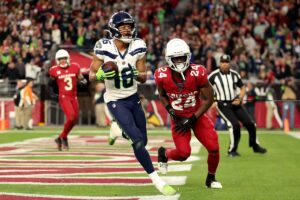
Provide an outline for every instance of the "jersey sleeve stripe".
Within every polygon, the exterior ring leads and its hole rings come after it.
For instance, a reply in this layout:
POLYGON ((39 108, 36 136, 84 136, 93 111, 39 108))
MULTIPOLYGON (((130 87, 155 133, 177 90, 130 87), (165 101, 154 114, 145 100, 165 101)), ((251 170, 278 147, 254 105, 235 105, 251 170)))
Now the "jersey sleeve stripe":
POLYGON ((114 54, 107 51, 97 50, 95 50, 95 54, 98 55, 102 55, 110 57, 110 58, 114 59, 118 56, 114 54))
POLYGON ((134 50, 129 53, 132 57, 133 56, 140 53, 144 53, 148 50, 145 48, 138 48, 134 50))

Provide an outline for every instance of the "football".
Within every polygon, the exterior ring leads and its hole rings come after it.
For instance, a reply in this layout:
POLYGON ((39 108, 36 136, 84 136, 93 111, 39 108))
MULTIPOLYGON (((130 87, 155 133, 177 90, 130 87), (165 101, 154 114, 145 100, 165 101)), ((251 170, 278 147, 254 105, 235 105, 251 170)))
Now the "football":
MULTIPOLYGON (((115 72, 117 76, 118 73, 118 67, 116 63, 112 61, 108 61, 108 62, 103 63, 102 68, 104 72, 116 71, 115 72)), ((113 78, 107 78, 109 79, 113 79, 116 77, 111 77, 113 78)))

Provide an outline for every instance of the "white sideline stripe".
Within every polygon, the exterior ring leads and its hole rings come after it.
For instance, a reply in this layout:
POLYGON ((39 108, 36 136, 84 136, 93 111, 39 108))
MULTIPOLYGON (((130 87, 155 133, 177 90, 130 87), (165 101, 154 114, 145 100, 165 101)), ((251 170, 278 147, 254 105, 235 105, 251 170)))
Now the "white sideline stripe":
POLYGON ((139 200, 178 200, 180 196, 180 194, 179 194, 172 196, 155 195, 151 196, 127 196, 117 197, 109 196, 105 197, 97 196, 75 196, 57 195, 50 195, 34 194, 18 193, 4 192, 0 192, 0 195, 11 195, 27 197, 31 197, 38 198, 38 197, 45 198, 50 198, 54 199, 58 198, 63 199, 70 199, 87 200, 85 199, 94 200, 105 200, 110 199, 117 200, 122 199, 139 198, 139 200))
MULTIPOLYGON (((16 169, 5 169, 6 167, 7 166, 0 166, 0 170, 0 173, 5 171, 9 172, 18 171, 16 172, 25 171, 27 172, 32 171, 56 171, 60 169, 61 168, 67 168, 64 166, 58 165, 54 167, 51 167, 51 169, 42 169, 45 168, 50 168, 42 164, 43 167, 38 169, 34 169, 26 170, 26 168, 32 168, 30 163, 28 166, 20 166, 24 169, 22 170, 16 169), (1 169, 2 169, 4 169, 6 170, 2 170, 1 169)), ((187 171, 191 169, 192 165, 190 164, 176 164, 174 161, 174 165, 170 165, 168 169, 168 171, 178 172, 179 171, 187 171)), ((123 165, 125 166, 120 166, 112 165, 114 166, 100 165, 102 166, 97 165, 96 167, 92 167, 96 169, 111 168, 115 168, 119 169, 124 168, 132 168, 141 169, 141 167, 136 165, 136 163, 134 163, 134 166, 129 166, 123 165)), ((77 167, 72 164, 69 164, 69 166, 73 166, 73 168, 79 168, 77 169, 84 168, 82 167, 77 167)), ((19 165, 18 163, 18 167, 20 167, 19 165)), ((14 166, 16 166, 15 163, 14 166)), ((87 167, 83 167, 85 168, 87 168, 87 167)), ((170 163, 172 163, 171 161, 170 163)), ((105 173, 107 173, 106 171, 105 173)))
POLYGON ((288 135, 297 139, 300 139, 300 132, 290 132, 288 135))
MULTIPOLYGON (((64 183, 58 182, 54 183, 40 182, 23 182, 19 181, 17 182, 0 182, 0 185, 6 184, 19 185, 24 185, 22 184, 29 185, 108 185, 106 186, 114 185, 135 186, 150 185, 154 185, 151 183, 116 183, 118 182, 112 183, 64 183)), ((167 183, 171 185, 184 185, 186 181, 186 176, 162 176, 161 178, 167 183)), ((123 179, 127 180, 130 179, 134 180, 139 179, 144 179, 147 177, 119 177, 117 178, 119 179, 123 179)), ((89 177, 89 179, 105 179, 111 178, 113 179, 118 177, 103 177, 102 178, 98 177, 89 177)), ((63 179, 86 179, 86 177, 72 177, 66 178, 66 177, 63 179)), ((51 179, 56 179, 61 180, 62 177, 51 177, 51 179)))
MULTIPOLYGON (((49 174, 38 174, 34 175, 30 174, 18 175, 13 174, 11 175, 1 175, 1 173, 8 172, 24 172, 43 171, 55 171, 60 170, 58 169, 63 167, 53 167, 53 170, 41 170, 37 169, 31 170, 1 170, 0 173, 0 178, 11 177, 17 178, 26 177, 33 177, 37 178, 50 177, 61 177, 59 178, 65 177, 82 178, 101 178, 104 176, 92 177, 90 176, 93 175, 108 175, 113 174, 111 175, 124 174, 145 174, 145 172, 143 171, 122 172, 98 172, 92 173, 94 172, 88 173, 77 173, 49 174), (75 175, 81 175, 79 176, 75 177, 77 176, 75 175)), ((169 165, 168 170, 168 172, 173 172, 190 171, 192 167, 191 163, 186 165, 169 165)), ((112 176, 114 177, 110 177, 111 178, 123 178, 125 177, 112 176)), ((121 168, 115 166, 111 168, 121 168)), ((138 170, 141 167, 137 167, 138 170)), ((106 177, 106 178, 110 178, 108 177, 106 177)))

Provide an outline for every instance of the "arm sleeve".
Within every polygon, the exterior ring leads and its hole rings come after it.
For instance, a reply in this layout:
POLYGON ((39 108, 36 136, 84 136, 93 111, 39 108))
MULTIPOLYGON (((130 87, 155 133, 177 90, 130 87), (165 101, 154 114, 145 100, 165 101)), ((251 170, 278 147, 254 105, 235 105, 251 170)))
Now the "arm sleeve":
POLYGON ((140 40, 137 41, 138 45, 138 48, 134 51, 137 51, 137 59, 139 60, 145 56, 147 51, 147 47, 145 42, 144 41, 140 39, 140 40))
POLYGON ((197 80, 199 88, 200 87, 201 87, 205 85, 207 83, 208 79, 207 73, 206 69, 202 66, 198 68, 199 74, 199 76, 197 80))

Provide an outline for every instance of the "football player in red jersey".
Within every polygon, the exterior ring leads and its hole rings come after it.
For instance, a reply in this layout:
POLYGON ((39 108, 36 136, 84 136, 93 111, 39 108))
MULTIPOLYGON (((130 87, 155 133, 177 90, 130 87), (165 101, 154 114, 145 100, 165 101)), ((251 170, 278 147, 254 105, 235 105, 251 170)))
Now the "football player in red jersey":
POLYGON ((191 152, 190 139, 191 141, 191 130, 193 130, 195 137, 201 142, 208 152, 208 173, 205 184, 209 188, 214 188, 218 189, 222 187, 221 183, 215 180, 215 175, 219 161, 219 150, 218 137, 213 124, 209 117, 204 113, 209 109, 213 102, 213 89, 208 81, 205 66, 190 63, 191 54, 189 46, 181 39, 176 38, 169 41, 166 48, 165 56, 168 66, 158 68, 155 72, 155 78, 161 102, 166 108, 171 117, 171 127, 173 140, 175 144, 175 148, 166 149, 163 147, 158 148, 158 162, 160 172, 165 174, 167 171, 167 161, 170 160, 184 161, 190 156, 191 152))
POLYGON ((76 63, 70 63, 70 55, 65 49, 61 49, 57 51, 55 56, 56 64, 50 68, 48 72, 51 77, 52 82, 55 81, 58 87, 58 93, 59 93, 58 97, 59 103, 67 119, 64 125, 64 128, 59 137, 55 139, 55 142, 59 151, 63 149, 69 150, 68 139, 68 135, 71 130, 76 124, 78 119, 79 107, 77 97, 77 80, 80 80, 80 84, 87 85, 87 80, 83 76, 80 71, 80 66, 76 63))

